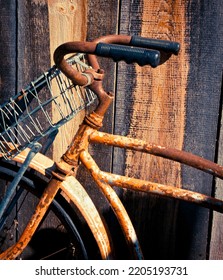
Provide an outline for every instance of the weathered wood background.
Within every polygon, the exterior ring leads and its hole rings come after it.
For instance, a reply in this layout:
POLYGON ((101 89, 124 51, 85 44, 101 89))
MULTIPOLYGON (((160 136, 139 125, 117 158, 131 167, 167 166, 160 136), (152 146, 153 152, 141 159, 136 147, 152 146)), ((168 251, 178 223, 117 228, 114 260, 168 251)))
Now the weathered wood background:
MULTIPOLYGON (((0 0, 0 92, 1 102, 16 92, 53 63, 52 58, 53 51, 59 44, 73 40, 90 40, 103 35, 123 33, 177 41, 181 43, 181 50, 178 56, 173 56, 163 65, 155 69, 122 63, 117 68, 111 60, 102 59, 101 64, 107 71, 107 78, 104 84, 105 88, 116 93, 116 98, 106 117, 104 130, 135 137, 159 144, 186 150, 223 164, 222 153, 223 145, 221 123, 222 98, 223 24, 222 20, 223 4, 222 0, 193 0, 189 1, 179 0, 134 0, 34 0, 6 1, 0 0)), ((122 198, 135 225, 146 259, 223 259, 223 220, 222 216, 205 209, 167 199, 162 199, 132 192, 117 190, 122 198)), ((209 194, 214 194, 218 197, 223 196, 222 183, 205 174, 166 160, 147 155, 143 156, 137 153, 120 151, 119 149, 103 148, 94 146, 92 150, 100 165, 107 170, 175 185, 209 194)), ((50 153, 56 161, 66 147, 71 135, 70 131, 75 132, 84 115, 80 114, 74 122, 63 128, 50 153)), ((116 222, 103 198, 93 191, 92 196, 100 203, 100 207, 106 217, 113 232, 118 233, 116 222)), ((92 182, 80 171, 80 178, 89 190, 92 182)), ((120 255, 120 259, 128 257, 120 255)))

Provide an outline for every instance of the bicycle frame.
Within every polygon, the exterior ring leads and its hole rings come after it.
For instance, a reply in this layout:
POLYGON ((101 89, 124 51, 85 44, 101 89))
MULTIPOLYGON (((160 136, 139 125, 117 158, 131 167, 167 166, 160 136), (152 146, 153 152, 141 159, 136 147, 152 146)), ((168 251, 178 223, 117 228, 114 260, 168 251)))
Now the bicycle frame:
MULTIPOLYGON (((144 141, 123 136, 115 135, 98 131, 98 130, 84 123, 80 128, 73 142, 66 153, 62 156, 62 161, 57 164, 58 169, 68 175, 71 171, 70 167, 66 170, 64 164, 64 160, 72 165, 74 174, 77 170, 79 163, 79 161, 82 162, 108 201, 114 212, 119 222, 122 229, 129 248, 133 256, 137 259, 142 259, 143 257, 135 231, 130 219, 123 205, 112 187, 117 187, 163 196, 198 204, 202 206, 215 210, 219 212, 223 212, 223 201, 198 193, 182 189, 175 186, 169 186, 147 181, 105 172, 100 169, 88 151, 89 144, 94 143, 138 151, 143 153, 147 153, 163 157, 180 162, 212 174, 218 177, 222 178, 223 174, 223 168, 212 162, 186 152, 174 149, 166 148, 153 144, 149 144, 144 141)), ((99 117, 98 126, 101 122, 99 117)), ((87 122, 89 122, 89 118, 88 116, 87 122)))
MULTIPOLYGON (((116 215, 122 229, 129 248, 131 252, 136 259, 143 259, 143 257, 137 237, 134 228, 126 211, 117 194, 112 188, 114 186, 152 194, 157 194, 163 196, 195 203, 208 208, 223 212, 223 202, 214 198, 201 194, 175 187, 160 184, 110 173, 100 170, 88 151, 89 143, 95 143, 107 145, 144 152, 183 162, 191 166, 196 167, 204 171, 213 173, 215 176, 222 177, 223 172, 221 167, 211 162, 185 152, 149 144, 144 141, 117 135, 108 134, 91 127, 87 124, 83 124, 80 128, 74 139, 73 144, 63 156, 60 162, 55 163, 41 154, 37 154, 30 164, 30 167, 45 175, 50 176, 54 175, 44 193, 35 212, 21 238, 15 245, 0 255, 0 259, 13 259, 21 253, 27 245, 57 192, 61 189, 75 204, 79 209, 86 220, 94 235, 99 247, 103 259, 108 259, 112 258, 112 250, 109 240, 109 234, 106 230, 89 196, 75 177, 76 172, 80 162, 82 162, 108 201, 116 215), (200 161, 202 165, 196 166, 200 161), (69 164, 63 160, 68 161, 69 156, 69 164)), ((27 149, 14 159, 20 163, 24 163, 28 151, 27 149)))
MULTIPOLYGON (((65 154, 62 156, 60 161, 56 163, 41 154, 37 154, 28 166, 49 177, 49 183, 41 198, 34 214, 18 242, 0 255, 0 259, 14 259, 22 252, 29 242, 51 203, 57 192, 62 190, 66 195, 78 208, 86 221, 92 232, 98 245, 102 259, 109 259, 113 257, 113 249, 110 240, 110 235, 105 226, 94 204, 85 190, 77 180, 76 175, 80 162, 82 162, 111 206, 119 222, 132 255, 137 259, 143 259, 143 255, 134 228, 126 210, 113 188, 114 186, 127 189, 154 194, 175 199, 191 202, 223 213, 223 201, 198 193, 182 189, 175 186, 169 186, 147 181, 110 173, 100 170, 96 163, 88 151, 89 145, 95 143, 133 150, 154 155, 159 156, 185 164, 204 171, 222 179, 223 177, 223 168, 212 162, 186 152, 147 143, 144 141, 98 131, 102 124, 104 115, 113 99, 113 95, 104 91, 102 85, 103 71, 88 69, 83 77, 76 73, 69 73, 70 77, 84 85, 90 83, 89 87, 99 96, 99 104, 95 111, 86 117, 65 154)), ((23 164, 30 150, 26 149, 14 158, 15 161, 23 164)), ((124 43, 129 42, 129 37, 112 37, 108 36, 101 39, 103 41, 116 42, 118 38, 124 43)), ((100 69, 95 56, 90 56, 89 59, 93 68, 100 69)), ((85 44, 80 49, 80 44, 74 44, 67 49, 72 51, 78 47, 78 51, 86 51, 85 44)), ((59 49, 59 60, 63 62, 63 57, 67 52, 66 47, 61 56, 61 49, 59 49)), ((101 40, 96 40, 89 52, 94 53, 95 44, 101 40)), ((93 45, 87 44, 87 48, 93 45)))

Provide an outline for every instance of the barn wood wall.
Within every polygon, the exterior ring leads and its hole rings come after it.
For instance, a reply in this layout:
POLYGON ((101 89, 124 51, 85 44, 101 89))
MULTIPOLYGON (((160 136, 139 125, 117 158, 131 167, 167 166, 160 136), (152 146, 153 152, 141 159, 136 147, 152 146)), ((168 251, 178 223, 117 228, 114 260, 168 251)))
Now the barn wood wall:
MULTIPOLYGON (((0 84, 1 102, 7 99, 9 92, 14 93, 51 65, 53 51, 58 44, 72 40, 91 40, 101 35, 124 33, 180 41, 182 50, 177 57, 173 56, 163 65, 155 69, 122 63, 117 66, 110 60, 102 59, 101 64, 108 74, 104 84, 105 88, 115 92, 116 98, 105 119, 103 130, 137 137, 152 142, 184 149, 222 163, 222 132, 221 127, 222 41, 223 27, 221 17, 223 10, 222 0, 193 1, 187 3, 182 0, 159 0, 149 1, 137 0, 133 1, 127 0, 118 1, 92 0, 59 0, 1 1, 0 20, 1 40, 0 49, 3 54, 0 58, 0 84)), ((127 191, 117 190, 127 208, 134 223, 146 257, 150 259, 207 259, 223 259, 221 236, 222 230, 222 216, 195 206, 127 191)), ((144 156, 131 152, 125 152, 115 149, 93 146, 92 151, 99 165, 108 171, 148 178, 159 182, 171 184, 210 194, 215 192, 218 197, 222 197, 221 182, 213 183, 213 178, 207 175, 165 160, 151 156, 144 156)), ((79 175, 83 183, 97 202, 112 231, 119 232, 115 220, 106 202, 93 186, 91 180, 80 171, 79 175)), ((77 117, 75 122, 64 127, 49 154, 56 160, 65 149, 70 140, 71 134, 75 132, 84 115, 82 112, 77 117)))

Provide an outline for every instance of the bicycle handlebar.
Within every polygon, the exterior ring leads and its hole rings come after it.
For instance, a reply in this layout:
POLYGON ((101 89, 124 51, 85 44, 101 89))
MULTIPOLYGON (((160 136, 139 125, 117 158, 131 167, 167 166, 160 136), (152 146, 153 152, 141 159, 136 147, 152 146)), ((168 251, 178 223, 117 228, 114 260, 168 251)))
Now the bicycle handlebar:
POLYGON ((99 104, 95 112, 102 116, 103 116, 110 104, 112 96, 104 91, 102 84, 102 82, 104 71, 100 67, 96 56, 110 57, 115 61, 125 60, 128 64, 135 62, 142 66, 149 64, 150 66, 155 67, 164 62, 169 58, 171 54, 177 54, 179 51, 179 43, 161 40, 158 40, 135 36, 132 37, 127 35, 107 35, 109 36, 104 36, 97 39, 92 42, 68 42, 61 45, 54 51, 54 60, 57 67, 75 84, 82 86, 88 86, 96 93, 99 98, 99 104), (93 69, 88 69, 83 73, 79 72, 69 65, 65 59, 64 56, 71 53, 86 53, 88 56, 88 60, 93 69))
POLYGON ((69 78, 75 83, 81 86, 86 85, 88 82, 87 77, 75 70, 68 64, 64 58, 64 56, 70 53, 81 52, 89 54, 89 62, 91 66, 95 69, 100 69, 97 59, 95 55, 112 58, 114 61, 118 61, 123 60, 129 63, 137 62, 140 66, 149 65, 156 68, 160 63, 160 52, 170 54, 177 54, 179 50, 179 43, 169 41, 145 38, 144 37, 123 35, 107 35, 109 36, 104 36, 97 39, 92 42, 69 42, 61 45, 55 50, 54 55, 54 60, 56 64, 64 73, 69 78))
POLYGON ((180 44, 177 42, 165 40, 154 39, 136 36, 132 36, 130 43, 133 46, 140 47, 144 48, 155 49, 159 51, 173 54, 177 55, 179 52, 180 48, 180 44))
POLYGON ((149 50, 141 48, 125 46, 125 45, 108 44, 104 43, 98 43, 95 50, 95 54, 99 56, 112 58, 115 62, 123 60, 128 64, 133 63, 135 62, 141 66, 148 65, 153 66, 151 67, 156 67, 159 65, 160 59, 160 55, 159 51, 153 50, 149 50))

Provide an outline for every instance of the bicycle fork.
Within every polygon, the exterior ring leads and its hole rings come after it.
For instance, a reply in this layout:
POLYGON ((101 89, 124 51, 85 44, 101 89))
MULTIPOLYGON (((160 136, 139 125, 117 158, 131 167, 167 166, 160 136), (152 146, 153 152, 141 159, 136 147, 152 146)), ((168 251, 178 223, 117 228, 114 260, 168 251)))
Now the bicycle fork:
POLYGON ((4 198, 0 204, 0 223, 1 225, 3 221, 2 221, 6 210, 8 207, 12 199, 18 185, 23 176, 27 169, 31 161, 35 155, 39 152, 42 147, 42 145, 37 142, 31 148, 24 162, 20 168, 19 171, 14 178, 7 189, 6 193, 4 197, 4 198))

